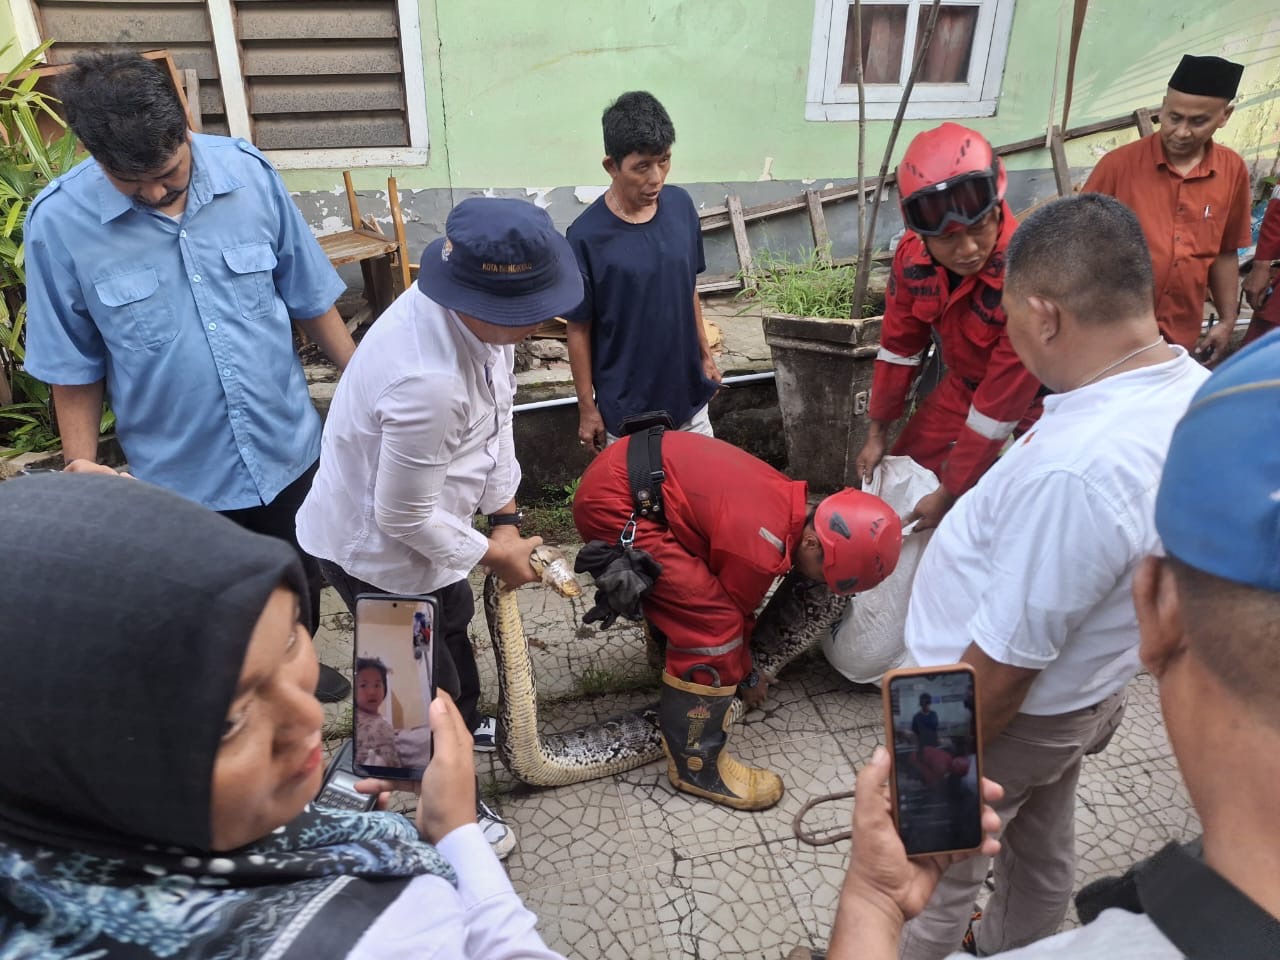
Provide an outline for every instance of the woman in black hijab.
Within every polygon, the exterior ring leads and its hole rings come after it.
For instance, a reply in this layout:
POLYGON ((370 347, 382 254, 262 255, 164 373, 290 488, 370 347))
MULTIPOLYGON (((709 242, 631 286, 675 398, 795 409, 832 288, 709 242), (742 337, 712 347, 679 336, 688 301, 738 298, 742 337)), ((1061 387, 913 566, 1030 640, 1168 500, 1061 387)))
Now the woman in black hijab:
POLYGON ((321 708, 313 696, 318 664, 298 611, 307 603, 305 579, 293 549, 143 482, 90 475, 48 475, 0 483, 0 555, 6 559, 5 609, 0 615, 0 697, 8 724, 0 750, 0 956, 26 958, 277 957, 281 958, 378 957, 556 957, 545 948, 473 819, 475 802, 470 736, 451 702, 442 696, 429 712, 438 751, 424 779, 416 827, 400 815, 310 808, 322 779, 321 708))

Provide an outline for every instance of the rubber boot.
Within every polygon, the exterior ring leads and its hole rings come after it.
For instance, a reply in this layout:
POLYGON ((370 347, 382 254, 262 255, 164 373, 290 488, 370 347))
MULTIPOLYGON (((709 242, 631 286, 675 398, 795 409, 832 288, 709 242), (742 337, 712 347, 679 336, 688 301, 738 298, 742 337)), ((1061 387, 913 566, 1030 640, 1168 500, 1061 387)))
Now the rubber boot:
POLYGON ((660 728, 667 757, 669 778, 676 789, 737 809, 760 810, 774 806, 782 796, 783 785, 780 777, 771 771, 745 766, 727 751, 728 732, 733 722, 731 708, 735 701, 736 687, 705 686, 664 672, 659 711, 660 728))

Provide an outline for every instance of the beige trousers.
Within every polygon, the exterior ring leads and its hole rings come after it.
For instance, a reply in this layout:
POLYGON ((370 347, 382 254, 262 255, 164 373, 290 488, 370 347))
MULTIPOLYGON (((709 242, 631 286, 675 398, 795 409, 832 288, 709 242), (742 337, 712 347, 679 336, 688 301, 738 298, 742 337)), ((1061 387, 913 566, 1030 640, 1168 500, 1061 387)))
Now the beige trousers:
MULTIPOLYGON (((1004 799, 995 806, 1003 821, 1002 848, 995 861, 995 889, 974 928, 979 957, 1011 950, 1057 932, 1067 912, 1075 877, 1074 816, 1076 790, 1082 757, 1104 750, 1124 714, 1123 690, 1093 706, 1058 716, 1019 714, 984 752, 984 775, 1005 787, 1004 799)), ((958 951, 991 859, 975 857, 953 866, 944 874, 926 910, 904 927, 899 955, 906 960, 936 960, 958 951)))
MULTIPOLYGON (((704 406, 694 413, 690 420, 679 426, 678 430, 699 434, 710 437, 714 437, 712 426, 709 418, 708 405, 704 406)), ((617 442, 620 438, 606 432, 606 446, 617 442)))

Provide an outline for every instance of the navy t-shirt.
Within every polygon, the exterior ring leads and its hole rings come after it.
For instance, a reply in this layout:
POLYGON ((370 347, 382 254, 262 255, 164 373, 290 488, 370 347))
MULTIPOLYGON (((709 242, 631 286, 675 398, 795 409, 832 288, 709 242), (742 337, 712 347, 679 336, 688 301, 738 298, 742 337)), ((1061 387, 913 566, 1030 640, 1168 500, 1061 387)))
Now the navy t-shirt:
POLYGON ((603 194, 568 227, 567 235, 584 278, 583 304, 565 316, 571 322, 590 323, 592 377, 598 406, 608 432, 620 436, 623 417, 654 410, 666 410, 677 427, 690 419, 713 395, 717 386, 704 376, 693 304, 696 275, 706 269, 699 220, 690 196, 681 188, 669 184, 661 192, 655 217, 646 223, 630 224, 609 211, 603 194))

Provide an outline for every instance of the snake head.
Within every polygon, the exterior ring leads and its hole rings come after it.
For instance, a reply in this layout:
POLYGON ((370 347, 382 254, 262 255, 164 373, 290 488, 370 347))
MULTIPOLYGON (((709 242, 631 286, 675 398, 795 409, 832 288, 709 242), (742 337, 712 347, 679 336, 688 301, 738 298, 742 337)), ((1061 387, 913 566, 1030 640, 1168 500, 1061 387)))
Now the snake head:
POLYGON ((545 544, 534 548, 530 555, 530 563, 534 570, 540 575, 543 585, 552 589, 564 597, 573 598, 581 596, 581 588, 565 555, 557 548, 545 544))

